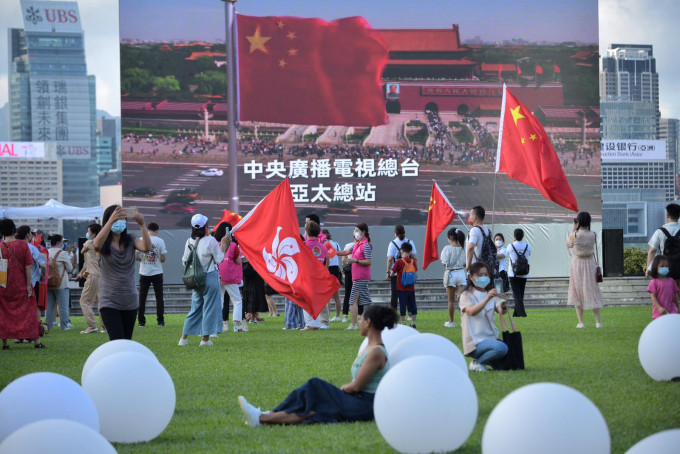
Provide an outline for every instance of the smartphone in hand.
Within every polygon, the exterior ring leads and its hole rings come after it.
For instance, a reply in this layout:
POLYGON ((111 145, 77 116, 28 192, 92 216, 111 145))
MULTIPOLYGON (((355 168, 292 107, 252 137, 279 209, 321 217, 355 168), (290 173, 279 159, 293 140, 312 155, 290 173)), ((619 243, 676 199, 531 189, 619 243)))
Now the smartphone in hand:
POLYGON ((123 211, 126 218, 133 218, 136 216, 138 209, 135 207, 131 207, 127 208, 123 208, 123 211))

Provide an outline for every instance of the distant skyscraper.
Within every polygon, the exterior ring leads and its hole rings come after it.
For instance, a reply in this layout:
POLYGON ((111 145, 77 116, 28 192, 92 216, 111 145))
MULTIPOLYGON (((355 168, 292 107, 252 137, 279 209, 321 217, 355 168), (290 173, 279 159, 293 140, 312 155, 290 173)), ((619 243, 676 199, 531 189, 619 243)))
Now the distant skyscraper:
POLYGON ((100 172, 112 169, 117 169, 119 164, 116 160, 119 141, 117 129, 116 120, 102 117, 97 120, 97 127, 98 137, 108 138, 110 141, 110 155, 108 158, 98 157, 99 171, 100 172), (107 158, 109 162, 107 163, 107 158))
POLYGON ((680 120, 676 119, 672 119, 660 118, 659 135, 659 140, 665 140, 668 159, 673 160, 676 165, 676 169, 678 169, 680 162, 680 120))
MULTIPOLYGON (((87 74, 83 32, 77 2, 57 2, 21 0, 24 29, 8 29, 9 40, 10 140, 44 142, 46 150, 46 159, 58 159, 61 163, 63 179, 61 201, 68 205, 93 206, 99 204, 99 193, 96 150, 96 110, 95 77, 87 74)), ((36 175, 25 175, 33 179, 36 175)))

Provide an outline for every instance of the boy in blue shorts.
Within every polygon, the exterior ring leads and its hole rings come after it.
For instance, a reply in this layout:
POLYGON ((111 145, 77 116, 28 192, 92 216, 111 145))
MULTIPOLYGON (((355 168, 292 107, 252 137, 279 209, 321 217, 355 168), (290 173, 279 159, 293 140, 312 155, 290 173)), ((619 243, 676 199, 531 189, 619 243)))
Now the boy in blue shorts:
POLYGON ((411 326, 416 329, 416 324, 417 310, 415 294, 415 282, 409 285, 404 285, 403 278, 404 274, 414 273, 417 272, 417 265, 411 256, 412 246, 409 242, 403 242, 400 248, 401 258, 397 260, 393 266, 392 270, 397 276, 397 292, 398 296, 400 313, 402 324, 405 324, 406 310, 411 314, 411 326))

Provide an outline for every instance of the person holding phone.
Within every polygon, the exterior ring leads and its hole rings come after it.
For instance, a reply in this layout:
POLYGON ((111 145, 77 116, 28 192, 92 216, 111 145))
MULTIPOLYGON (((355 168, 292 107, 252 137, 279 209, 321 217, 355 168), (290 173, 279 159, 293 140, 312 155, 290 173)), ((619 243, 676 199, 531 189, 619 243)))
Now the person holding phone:
POLYGON ((152 244, 143 216, 135 209, 125 209, 118 205, 111 205, 103 212, 103 226, 99 234, 94 238, 93 245, 95 251, 100 253, 100 268, 101 278, 98 298, 99 302, 99 310, 110 340, 123 339, 131 339, 139 305, 138 293, 135 281, 135 250, 145 253, 151 250, 152 244), (133 218, 140 228, 141 237, 135 238, 127 232, 127 218, 133 218))

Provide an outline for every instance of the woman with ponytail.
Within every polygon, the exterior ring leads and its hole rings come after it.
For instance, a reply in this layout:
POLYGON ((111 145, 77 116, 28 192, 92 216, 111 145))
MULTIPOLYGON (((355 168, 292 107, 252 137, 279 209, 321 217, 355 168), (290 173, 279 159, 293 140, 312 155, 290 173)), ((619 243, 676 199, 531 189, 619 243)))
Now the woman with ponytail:
POLYGON ((368 286, 371 278, 371 269, 370 271, 372 252, 372 247, 367 224, 363 223, 359 223, 355 227, 353 235, 356 241, 350 249, 342 251, 338 251, 337 255, 342 256, 350 256, 348 261, 352 266, 351 270, 352 278, 352 287, 349 301, 351 317, 351 325, 346 329, 351 330, 358 329, 357 322, 357 318, 363 311, 363 306, 373 303, 372 302, 368 286))

